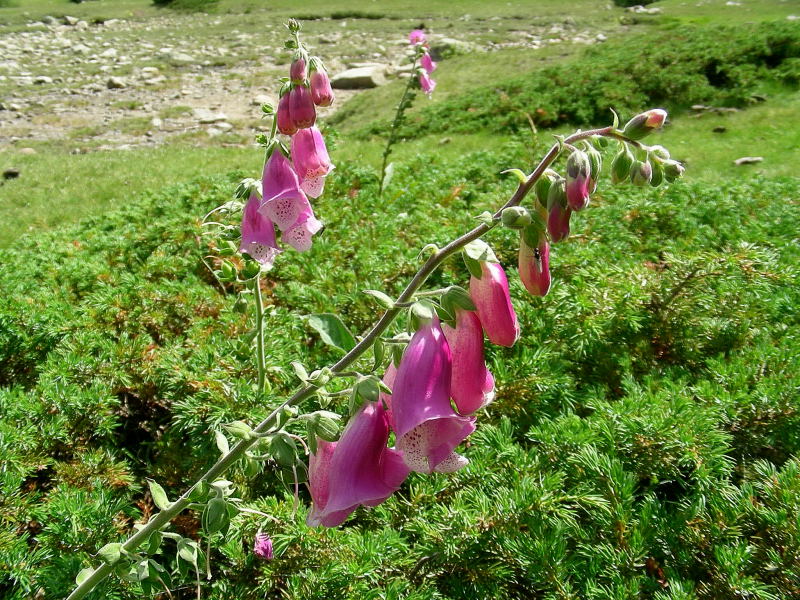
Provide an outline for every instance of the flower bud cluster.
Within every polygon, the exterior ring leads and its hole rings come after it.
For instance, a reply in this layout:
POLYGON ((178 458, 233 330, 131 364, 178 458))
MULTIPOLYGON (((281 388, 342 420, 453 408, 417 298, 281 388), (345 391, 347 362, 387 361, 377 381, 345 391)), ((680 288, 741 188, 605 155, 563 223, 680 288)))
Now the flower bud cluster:
POLYGON ((429 46, 425 33, 421 30, 417 29, 410 32, 409 37, 409 42, 416 52, 416 57, 419 61, 420 66, 417 70, 418 81, 423 92, 430 97, 435 89, 436 83, 430 76, 437 67, 437 63, 433 61, 429 53, 429 46))
POLYGON ((275 116, 274 129, 291 137, 291 163, 275 139, 268 141, 269 157, 264 168, 260 187, 253 186, 244 210, 241 228, 242 237, 240 251, 248 254, 256 261, 267 267, 271 266, 280 249, 276 241, 275 227, 281 231, 281 240, 299 251, 310 250, 313 235, 323 227, 315 217, 308 198, 318 198, 324 191, 325 178, 333 169, 322 134, 316 126, 316 106, 329 106, 334 98, 328 77, 320 58, 310 57, 299 39, 299 24, 293 21, 289 28, 295 38, 286 45, 296 48, 289 70, 289 79, 284 86, 275 116))

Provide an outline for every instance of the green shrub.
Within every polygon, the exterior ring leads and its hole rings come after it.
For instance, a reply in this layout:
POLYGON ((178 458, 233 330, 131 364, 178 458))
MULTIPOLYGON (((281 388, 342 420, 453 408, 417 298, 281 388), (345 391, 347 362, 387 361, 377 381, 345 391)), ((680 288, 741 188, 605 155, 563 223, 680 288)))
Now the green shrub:
POLYGON ((157 6, 167 7, 173 9, 187 11, 207 11, 214 10, 217 6, 220 0, 153 0, 153 4, 157 6))

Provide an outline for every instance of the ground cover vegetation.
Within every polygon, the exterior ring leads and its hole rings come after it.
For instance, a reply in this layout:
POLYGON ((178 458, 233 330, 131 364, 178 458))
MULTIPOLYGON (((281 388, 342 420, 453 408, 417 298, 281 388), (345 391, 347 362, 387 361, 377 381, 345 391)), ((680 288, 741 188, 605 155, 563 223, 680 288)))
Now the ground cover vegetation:
MULTIPOLYGON (((797 230, 800 182, 785 164, 765 165, 770 177, 726 178, 731 139, 763 144, 777 162, 798 153, 784 143, 798 134, 785 126, 796 114, 797 28, 781 22, 757 30, 726 29, 724 46, 716 29, 676 29, 662 77, 642 92, 675 103, 679 117, 654 142, 668 145, 684 135, 690 180, 654 190, 601 184, 589 210, 573 221, 573 234, 553 258, 553 290, 544 300, 528 296, 515 274, 517 234, 504 230, 492 242, 507 271, 524 335, 513 348, 486 347, 499 389, 465 452, 471 464, 453 475, 413 476, 387 502, 372 510, 360 510, 341 528, 319 530, 305 526, 307 492, 296 510, 288 475, 272 462, 255 471, 242 465, 228 475, 246 506, 274 516, 278 522, 240 513, 222 544, 218 533, 210 553, 213 578, 202 582, 203 598, 382 598, 794 598, 800 594, 800 391, 797 230), (745 110, 692 119, 683 111, 692 103, 736 104, 745 110), (250 551, 259 527, 271 534, 277 558, 265 563, 250 551), (729 126, 729 138, 699 134, 700 148, 691 147, 696 124, 729 126), (723 73, 731 85, 713 86, 707 74, 723 73), (751 106, 748 99, 762 93, 768 100, 751 106), (717 61, 715 70, 703 71, 704 60, 717 61), (690 181, 695 166, 706 181, 690 181)), ((547 105, 567 123, 595 124, 603 101, 624 106, 641 87, 614 96, 613 87, 590 84, 634 66, 648 50, 620 42, 594 49, 570 63, 583 78, 546 83, 547 64, 505 88, 508 100, 488 88, 451 93, 410 115, 406 143, 395 150, 395 176, 379 198, 378 161, 347 149, 379 147, 366 98, 381 99, 394 84, 354 98, 339 114, 341 160, 315 210, 327 225, 308 254, 285 253, 268 276, 266 321, 270 395, 266 403, 253 400, 251 348, 240 339, 253 326, 234 289, 213 277, 215 244, 200 225, 200 216, 229 199, 234 185, 252 170, 240 149, 217 153, 219 169, 204 165, 205 175, 145 193, 133 178, 124 203, 75 224, 23 236, 0 255, 0 597, 63 598, 101 545, 124 538, 156 509, 144 477, 154 477, 174 498, 220 455, 212 432, 239 418, 254 424, 295 388, 294 359, 308 366, 328 364, 340 355, 322 343, 301 315, 338 311, 353 331, 363 331, 379 310, 362 289, 381 289, 395 296, 419 266, 418 249, 430 241, 443 243, 475 224, 473 217, 510 195, 516 184, 500 170, 529 164, 547 137, 527 130, 525 112, 547 105), (513 130, 500 140, 484 132, 502 126, 513 130), (524 104, 532 82, 543 87, 529 105, 524 104), (452 143, 431 148, 446 132, 452 143)), ((92 598, 140 598, 141 587, 108 579, 92 598)), ((463 282, 468 271, 453 261, 431 281, 435 287, 463 282)), ((193 539, 202 527, 198 516, 185 515, 170 530, 193 539)), ((194 575, 173 580, 173 598, 196 597, 194 575)), ((164 566, 174 567, 175 549, 166 540, 161 550, 164 566)), ((391 105, 387 98, 372 105, 377 115, 391 105)), ((179 165, 198 155, 187 149, 179 165)), ((346 399, 330 407, 345 413, 346 399)), ((106 157, 124 169, 125 159, 106 157)))

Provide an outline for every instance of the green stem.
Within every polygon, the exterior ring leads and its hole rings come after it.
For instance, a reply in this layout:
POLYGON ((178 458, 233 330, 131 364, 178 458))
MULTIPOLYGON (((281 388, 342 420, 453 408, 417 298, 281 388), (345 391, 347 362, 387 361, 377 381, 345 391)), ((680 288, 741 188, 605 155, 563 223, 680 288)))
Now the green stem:
POLYGON ((265 344, 264 335, 263 316, 264 318, 263 302, 260 283, 261 281, 261 273, 254 278, 256 313, 256 326, 257 330, 256 343, 256 351, 258 379, 257 387, 259 396, 265 392, 266 378, 265 344))
MULTIPOLYGON (((259 440, 255 437, 248 440, 241 440, 225 455, 218 460, 200 479, 169 507, 153 516, 147 524, 123 544, 122 548, 127 552, 132 552, 149 539, 154 532, 160 530, 190 504, 189 497, 192 490, 204 481, 212 482, 245 455, 245 452, 259 440)), ((457 252, 468 243, 480 237, 491 229, 487 225, 481 224, 460 237, 452 241, 432 255, 428 259, 415 275, 398 298, 398 302, 408 302, 423 285, 431 273, 449 257, 457 252)), ((372 328, 355 347, 330 368, 334 374, 341 373, 361 357, 386 330, 402 310, 399 306, 387 310, 372 328)), ((558 156, 561 146, 555 143, 525 182, 521 183, 511 198, 495 213, 496 217, 507 207, 519 205, 539 178, 558 156)), ((281 411, 286 407, 293 406, 314 395, 317 387, 307 383, 280 405, 254 428, 255 433, 262 433, 274 426, 281 411)), ((95 588, 113 570, 113 566, 104 563, 90 574, 69 596, 66 600, 80 600, 95 588)), ((574 134, 566 139, 567 144, 596 135, 613 136, 613 127, 608 127, 574 134)))
POLYGON ((383 157, 381 170, 379 176, 380 181, 378 195, 380 198, 384 186, 385 174, 388 158, 391 152, 391 148, 396 142, 396 134, 406 109, 406 100, 414 82, 414 74, 416 70, 417 60, 416 55, 411 70, 411 75, 408 80, 399 104, 398 104, 395 116, 393 120, 388 141, 383 153, 383 157))

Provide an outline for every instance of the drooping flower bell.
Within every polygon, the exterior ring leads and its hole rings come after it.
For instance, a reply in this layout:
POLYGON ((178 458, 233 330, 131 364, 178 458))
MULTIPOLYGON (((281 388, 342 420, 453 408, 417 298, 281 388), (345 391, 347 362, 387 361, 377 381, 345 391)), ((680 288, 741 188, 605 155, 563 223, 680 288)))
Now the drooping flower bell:
POLYGON ((429 53, 425 52, 420 59, 420 63, 424 70, 429 74, 433 73, 437 67, 437 63, 433 61, 429 53))
POLYGON ((271 560, 274 558, 274 554, 272 541, 269 535, 260 531, 255 537, 253 550, 255 555, 264 560, 271 560))
POLYGON ((392 419, 396 436, 396 448, 401 451, 405 462, 411 470, 424 473, 439 472, 452 472, 467 464, 467 460, 453 451, 475 428, 475 418, 458 415, 450 405, 450 391, 452 371, 452 357, 450 348, 436 317, 420 327, 414 334, 405 351, 398 367, 394 382, 391 400, 392 419))
POLYGON ((297 131, 297 127, 295 125, 290 113, 290 109, 289 105, 290 101, 290 93, 285 93, 280 99, 278 105, 276 116, 277 128, 280 133, 291 136, 297 131))
POLYGON ((551 278, 549 266, 549 244, 543 232, 539 234, 537 243, 532 246, 527 243, 525 232, 521 232, 518 260, 519 274, 522 282, 527 291, 535 296, 545 296, 549 291, 551 284, 551 278))
POLYGON ((488 338, 494 344, 509 347, 513 346, 520 334, 520 327, 510 298, 508 281, 505 272, 500 264, 486 261, 481 263, 482 277, 478 278, 473 275, 470 280, 470 297, 475 305, 479 319, 488 338))
POLYGON ((255 191, 250 196, 244 209, 241 227, 241 236, 240 252, 247 253, 255 260, 265 266, 272 266, 275 258, 281 251, 277 245, 274 224, 270 219, 259 212, 262 202, 255 191))
POLYGON ((423 30, 416 29, 409 32, 409 43, 413 45, 417 45, 426 43, 426 36, 423 30))
POLYGON ((486 366, 484 356, 484 340, 481 322, 476 312, 458 308, 456 308, 456 327, 452 328, 446 324, 442 325, 443 332, 451 350, 452 358, 452 368, 450 394, 460 415, 472 414, 493 400, 495 393, 494 378, 486 366))
POLYGON ((307 75, 307 71, 306 62, 303 56, 296 56, 290 66, 290 78, 294 83, 303 84, 307 75))
POLYGON ((334 95, 329 77, 325 70, 321 69, 317 69, 312 71, 310 79, 312 101, 316 105, 326 107, 331 105, 334 100, 334 95))
POLYGON ((421 89, 430 97, 434 90, 436 86, 436 82, 430 77, 428 73, 423 70, 419 75, 419 81, 421 89))
POLYGON ((567 202, 570 208, 574 211, 580 211, 587 207, 590 199, 589 192, 591 173, 591 164, 588 155, 581 150, 576 150, 570 154, 567 161, 566 168, 566 180, 565 189, 567 202))
POLYGON ((316 111, 309 89, 304 85, 300 84, 293 87, 289 94, 289 112, 292 123, 297 129, 302 129, 310 127, 314 125, 316 118, 316 111))
POLYGON ((294 169, 300 180, 300 187, 310 197, 317 198, 323 193, 326 176, 335 168, 331 163, 322 134, 317 127, 313 127, 299 130, 292 138, 291 147, 291 153, 294 169))
POLYGON ((321 229, 322 225, 315 217, 312 208, 300 186, 298 178, 291 165, 280 149, 276 148, 265 165, 262 178, 263 202, 258 211, 273 222, 282 233, 281 240, 301 252, 310 249, 313 235, 321 229))
POLYGON ((358 506, 378 506, 397 490, 409 474, 409 470, 398 451, 387 447, 389 428, 386 412, 380 402, 366 402, 349 421, 338 442, 317 441, 317 451, 309 458, 308 485, 314 506, 307 518, 308 526, 338 527, 358 506))

